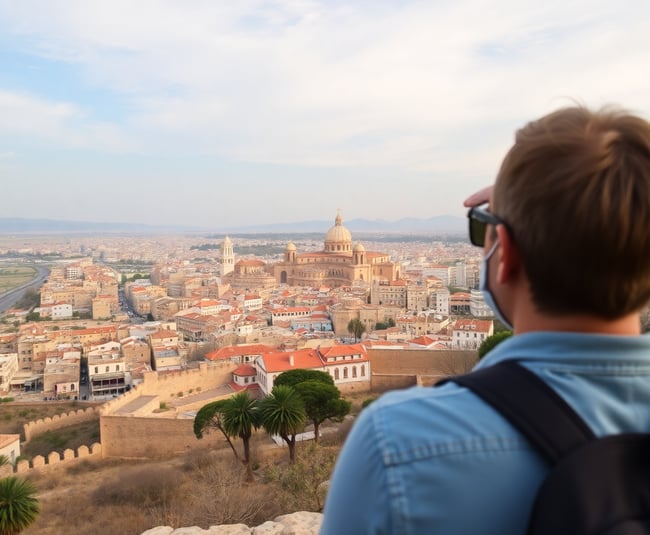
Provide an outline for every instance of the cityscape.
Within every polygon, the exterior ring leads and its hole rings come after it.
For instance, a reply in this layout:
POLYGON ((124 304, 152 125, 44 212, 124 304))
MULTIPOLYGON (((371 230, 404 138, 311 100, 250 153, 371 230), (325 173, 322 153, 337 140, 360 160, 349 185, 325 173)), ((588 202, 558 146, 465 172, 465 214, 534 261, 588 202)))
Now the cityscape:
MULTIPOLYGON (((510 218, 484 207, 512 145, 531 120, 562 108, 623 109, 648 118, 647 34, 650 4, 634 0, 525 3, 503 0, 344 2, 324 0, 176 1, 136 2, 0 0, 0 533, 8 510, 2 489, 19 493, 21 510, 7 532, 27 534, 161 535, 223 533, 318 533, 334 465, 353 425, 365 414, 407 414, 379 410, 404 394, 417 409, 423 390, 473 369, 486 352, 512 334, 486 302, 480 279, 489 271, 483 257, 484 234, 467 237, 467 208, 472 205, 481 229, 510 218)), ((650 332, 650 306, 641 310, 641 331, 650 332)), ((528 209, 513 234, 525 237, 528 209)), ((413 441, 417 459, 429 443, 413 441)), ((395 454, 382 449, 378 464, 395 454)))
MULTIPOLYGON (((275 380, 286 371, 303 370, 327 374, 340 393, 353 399, 415 384, 432 384, 450 374, 468 370, 475 361, 477 348, 494 333, 494 321, 478 287, 481 252, 457 234, 444 237, 391 234, 352 236, 338 210, 327 232, 290 235, 138 234, 13 234, 0 238, 0 284, 4 284, 0 330, 0 398, 20 405, 74 403, 77 408, 56 418, 26 423, 21 433, 0 434, 0 451, 17 475, 62 469, 58 467, 93 460, 174 458, 181 451, 192 451, 207 445, 195 437, 190 428, 202 407, 244 393, 258 400, 273 395, 275 380), (90 443, 46 454, 24 455, 39 436, 99 421, 99 430, 90 443)), ((307 426, 305 436, 316 436, 307 426)))
POLYGON ((461 239, 449 243, 432 237, 408 241, 398 235, 390 241, 354 240, 338 213, 333 225, 319 241, 316 236, 290 241, 255 237, 157 236, 18 236, 0 241, 0 266, 30 265, 46 266, 49 271, 31 307, 5 309, 2 319, 4 325, 1 388, 4 394, 38 392, 45 398, 101 399, 128 391, 150 371, 165 372, 186 369, 213 355, 220 348, 243 344, 263 344, 270 349, 298 350, 309 347, 351 343, 352 337, 347 325, 355 318, 363 322, 363 340, 367 345, 431 349, 476 349, 483 339, 493 333, 492 313, 477 290, 480 252, 461 239), (80 368, 81 356, 88 357, 87 368, 80 368), (92 365, 108 360, 109 366, 92 365))

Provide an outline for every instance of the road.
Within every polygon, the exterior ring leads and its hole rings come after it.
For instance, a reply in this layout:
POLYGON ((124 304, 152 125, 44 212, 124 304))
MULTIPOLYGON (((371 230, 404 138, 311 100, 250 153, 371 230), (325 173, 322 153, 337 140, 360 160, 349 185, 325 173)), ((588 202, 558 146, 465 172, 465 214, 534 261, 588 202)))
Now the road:
POLYGON ((33 288, 38 289, 47 278, 49 275, 49 269, 43 266, 36 265, 35 268, 37 269, 38 273, 37 277, 31 281, 5 293, 0 296, 0 313, 2 313, 13 306, 23 295, 28 288, 33 288))

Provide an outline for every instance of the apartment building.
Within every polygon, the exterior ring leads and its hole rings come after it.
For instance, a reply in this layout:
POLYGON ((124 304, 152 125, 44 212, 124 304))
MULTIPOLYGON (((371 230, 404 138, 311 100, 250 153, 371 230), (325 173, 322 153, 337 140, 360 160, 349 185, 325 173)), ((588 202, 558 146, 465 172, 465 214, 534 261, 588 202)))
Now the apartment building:
POLYGON ((76 351, 64 356, 60 356, 61 354, 54 355, 46 360, 46 364, 44 372, 43 391, 46 396, 57 398, 76 398, 79 394, 80 368, 80 352, 76 351))
POLYGON ((180 370, 185 367, 188 353, 186 346, 179 340, 179 334, 175 331, 162 329, 148 335, 148 341, 151 348, 152 360, 153 369, 157 371, 171 371, 180 370))
POLYGON ((482 291, 474 289, 470 291, 470 311, 471 315, 480 318, 484 318, 493 317, 494 313, 490 307, 486 304, 482 291))
POLYGON ((16 353, 0 354, 0 391, 5 393, 9 391, 11 387, 11 383, 18 370, 18 354, 16 353))
POLYGON ((456 349, 471 350, 478 349, 482 342, 494 333, 493 320, 465 319, 460 319, 455 322, 451 328, 452 334, 452 348, 456 349))
POLYGON ((371 288, 371 304, 376 305, 384 305, 395 306, 401 308, 406 309, 407 305, 407 284, 405 280, 396 280, 392 281, 376 281, 371 288))
POLYGON ((110 342, 97 346, 93 346, 87 354, 88 360, 89 383, 91 395, 96 396, 117 395, 123 393, 127 390, 126 371, 126 367, 124 359, 121 353, 121 346, 119 342, 110 342))

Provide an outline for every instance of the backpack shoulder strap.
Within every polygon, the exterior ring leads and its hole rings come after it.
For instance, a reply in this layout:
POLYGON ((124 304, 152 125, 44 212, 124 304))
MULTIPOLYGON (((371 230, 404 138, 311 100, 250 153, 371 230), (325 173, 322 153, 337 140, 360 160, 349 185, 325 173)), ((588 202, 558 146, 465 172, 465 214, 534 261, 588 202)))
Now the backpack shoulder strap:
POLYGON ((469 389, 494 408, 526 437, 533 444, 549 463, 553 464, 570 451, 595 437, 594 433, 567 403, 556 392, 534 373, 515 361, 510 360, 450 379, 469 389))

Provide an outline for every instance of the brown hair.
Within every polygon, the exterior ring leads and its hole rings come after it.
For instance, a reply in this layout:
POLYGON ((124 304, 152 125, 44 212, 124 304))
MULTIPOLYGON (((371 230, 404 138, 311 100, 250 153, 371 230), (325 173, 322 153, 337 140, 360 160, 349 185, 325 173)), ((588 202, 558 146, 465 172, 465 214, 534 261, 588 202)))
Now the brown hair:
POLYGON ((650 298, 650 124, 644 120, 621 110, 609 108, 594 112, 582 107, 574 107, 559 110, 528 124, 517 132, 515 142, 503 162, 496 181, 491 210, 508 223, 509 230, 521 253, 535 303, 541 311, 555 313, 585 313, 607 318, 616 318, 640 309, 650 298))

